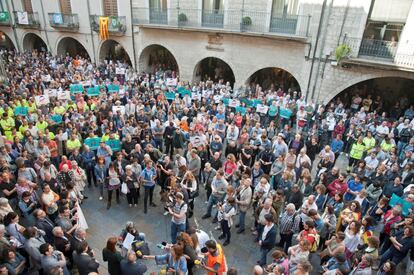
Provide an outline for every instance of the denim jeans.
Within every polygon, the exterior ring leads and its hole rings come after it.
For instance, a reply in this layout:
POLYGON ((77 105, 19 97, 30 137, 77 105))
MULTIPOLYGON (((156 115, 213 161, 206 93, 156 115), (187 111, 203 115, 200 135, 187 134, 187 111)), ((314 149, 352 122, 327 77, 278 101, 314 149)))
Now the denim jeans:
POLYGON ((214 195, 210 195, 208 202, 207 208, 207 212, 206 214, 210 216, 211 216, 212 209, 213 205, 214 205, 221 201, 221 198, 214 195))
POLYGON ((271 249, 269 248, 261 248, 260 250, 261 256, 261 260, 260 258, 259 265, 261 266, 266 265, 267 258, 267 254, 269 253, 271 249))
POLYGON ((240 211, 239 220, 239 230, 245 230, 245 222, 246 212, 240 211))
POLYGON ((174 245, 176 243, 176 239, 178 234, 185 231, 185 227, 186 227, 185 223, 181 224, 177 224, 173 222, 171 222, 171 241, 174 245))

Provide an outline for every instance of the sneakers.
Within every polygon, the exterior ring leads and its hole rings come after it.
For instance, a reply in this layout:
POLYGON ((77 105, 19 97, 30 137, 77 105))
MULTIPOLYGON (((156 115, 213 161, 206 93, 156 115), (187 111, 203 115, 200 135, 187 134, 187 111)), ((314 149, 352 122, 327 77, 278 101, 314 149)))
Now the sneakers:
POLYGON ((137 203, 136 205, 135 203, 134 207, 138 207, 137 203))
POLYGON ((226 246, 230 244, 230 242, 229 241, 225 241, 223 244, 223 246, 226 246))
POLYGON ((206 214, 201 217, 203 219, 207 219, 211 217, 211 215, 206 214))
POLYGON ((152 207, 156 207, 157 205, 154 203, 150 203, 151 208, 152 207))
POLYGON ((216 218, 214 218, 212 222, 214 224, 218 222, 218 219, 216 218))
POLYGON ((221 226, 217 226, 213 229, 218 230, 222 229, 221 228, 221 226))
POLYGON ((103 198, 101 195, 99 198, 100 201, 104 199, 103 198))
POLYGON ((129 208, 133 207, 132 206, 132 204, 129 204, 129 208))
POLYGON ((217 238, 220 240, 224 239, 226 237, 223 235, 221 235, 217 238))
POLYGON ((235 232, 238 234, 240 234, 244 232, 246 230, 242 229, 239 229, 235 232))

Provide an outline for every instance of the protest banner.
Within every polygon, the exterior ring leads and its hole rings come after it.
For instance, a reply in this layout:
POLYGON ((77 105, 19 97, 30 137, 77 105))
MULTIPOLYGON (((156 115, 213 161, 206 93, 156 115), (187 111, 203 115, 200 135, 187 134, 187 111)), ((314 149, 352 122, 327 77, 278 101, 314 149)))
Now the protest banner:
POLYGON ((164 95, 165 96, 167 100, 174 100, 175 98, 175 93, 171 92, 165 92, 164 95))
POLYGON ((94 86, 96 87, 91 87, 87 89, 87 95, 90 96, 99 96, 100 91, 100 87, 98 86, 94 86))
POLYGON ((97 137, 93 137, 95 138, 86 138, 84 142, 86 146, 87 145, 91 150, 96 150, 98 149, 100 144, 101 138, 97 137))
POLYGON ((57 92, 57 99, 60 101, 69 100, 71 99, 70 92, 68 91, 64 91, 60 90, 58 91, 57 92))
POLYGON ((116 68, 116 74, 119 75, 124 75, 125 73, 125 68, 116 68))
POLYGON ((167 78, 166 81, 166 85, 169 86, 177 86, 178 81, 177 80, 176 78, 167 78))
POLYGON ((62 122, 62 116, 58 114, 55 114, 51 116, 51 119, 57 124, 61 124, 62 122))
POLYGON ((83 93, 83 85, 81 84, 74 84, 70 85, 70 93, 75 94, 79 93, 83 93))
POLYGON ((195 147, 202 146, 200 145, 205 145, 206 143, 205 137, 201 136, 191 136, 190 139, 191 144, 195 147))
POLYGON ((57 90, 55 89, 45 89, 44 92, 44 94, 49 96, 49 98, 56 97, 57 97, 57 90))
POLYGON ((257 104, 256 107, 256 112, 264 114, 267 114, 269 108, 270 107, 262 104, 257 104))
POLYGON ((41 95, 39 96, 35 96, 35 101, 37 106, 39 106, 46 105, 50 103, 49 98, 47 95, 41 95))
POLYGON ((228 105, 229 107, 233 107, 234 108, 240 106, 240 101, 235 99, 230 99, 228 105))
POLYGON ((110 148, 111 146, 112 151, 115 152, 120 151, 121 149, 121 144, 120 140, 116 139, 110 139, 105 142, 110 148))
POLYGON ((108 86, 107 84, 108 91, 109 93, 113 93, 121 91, 120 90, 120 86, 115 84, 109 84, 108 86))
POLYGON ((412 207, 413 203, 411 202, 406 201, 406 200, 395 194, 392 194, 392 196, 389 202, 389 204, 392 208, 393 207, 396 205, 400 205, 402 209, 402 213, 405 217, 406 216, 409 214, 409 209, 412 207))
POLYGON ((247 111, 245 107, 244 107, 239 106, 235 108, 237 114, 238 111, 241 115, 245 115, 247 111))
POLYGON ((16 116, 20 115, 23 116, 27 116, 28 114, 28 107, 20 106, 16 106, 18 107, 15 107, 14 111, 14 115, 16 116))

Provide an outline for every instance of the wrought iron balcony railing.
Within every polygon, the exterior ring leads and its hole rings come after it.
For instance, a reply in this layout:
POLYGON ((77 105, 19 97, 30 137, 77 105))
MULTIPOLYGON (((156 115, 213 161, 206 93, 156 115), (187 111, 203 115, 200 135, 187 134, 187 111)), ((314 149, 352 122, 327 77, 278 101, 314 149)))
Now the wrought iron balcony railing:
MULTIPOLYGON (((109 21, 108 30, 110 33, 121 35, 125 34, 127 28, 126 21, 126 17, 124 16, 107 16, 109 17, 109 21)), ((91 26, 94 32, 99 32, 100 20, 101 17, 107 17, 105 16, 95 15, 91 15, 90 18, 91 26)))
POLYGON ((31 12, 19 11, 14 11, 14 15, 15 21, 17 26, 24 28, 31 28, 38 29, 40 28, 40 24, 39 17, 37 12, 29 13, 31 12))
POLYGON ((48 13, 49 19, 49 23, 52 27, 57 28, 61 28, 70 29, 74 30, 79 29, 79 19, 77 14, 73 14, 53 13, 48 13))

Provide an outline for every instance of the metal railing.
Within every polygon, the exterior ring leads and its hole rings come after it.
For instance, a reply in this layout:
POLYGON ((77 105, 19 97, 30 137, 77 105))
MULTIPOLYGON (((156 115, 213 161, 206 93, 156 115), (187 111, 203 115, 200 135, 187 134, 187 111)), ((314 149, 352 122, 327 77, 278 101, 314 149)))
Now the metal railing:
MULTIPOLYGON (((108 16, 109 18, 108 31, 111 33, 125 34, 127 27, 126 21, 126 17, 124 16, 108 16)), ((90 18, 91 26, 94 32, 99 32, 100 18, 101 17, 103 17, 99 15, 91 15, 90 18)))
POLYGON ((49 21, 50 26, 57 28, 79 29, 79 19, 77 14, 73 14, 53 13, 48 13, 49 21))
POLYGON ((36 29, 40 28, 40 24, 39 17, 37 12, 32 13, 21 11, 15 11, 13 12, 15 20, 17 26, 25 28, 36 28, 36 29))
POLYGON ((10 26, 11 25, 10 14, 8 11, 1 11, 0 14, 0 25, 6 26, 10 26))
POLYGON ((180 8, 159 10, 144 8, 133 8, 133 24, 140 25, 156 25, 160 27, 164 26, 168 27, 206 29, 218 29, 227 31, 256 33, 265 34, 277 34, 300 37, 309 37, 310 15, 287 15, 273 16, 268 12, 245 10, 214 10, 186 9, 180 8))
POLYGON ((344 44, 349 46, 351 50, 350 57, 353 58, 357 58, 370 59, 376 61, 380 61, 403 67, 410 68, 414 68, 414 45, 394 41, 378 40, 371 39, 367 38, 354 38, 345 36, 343 42, 344 44))

